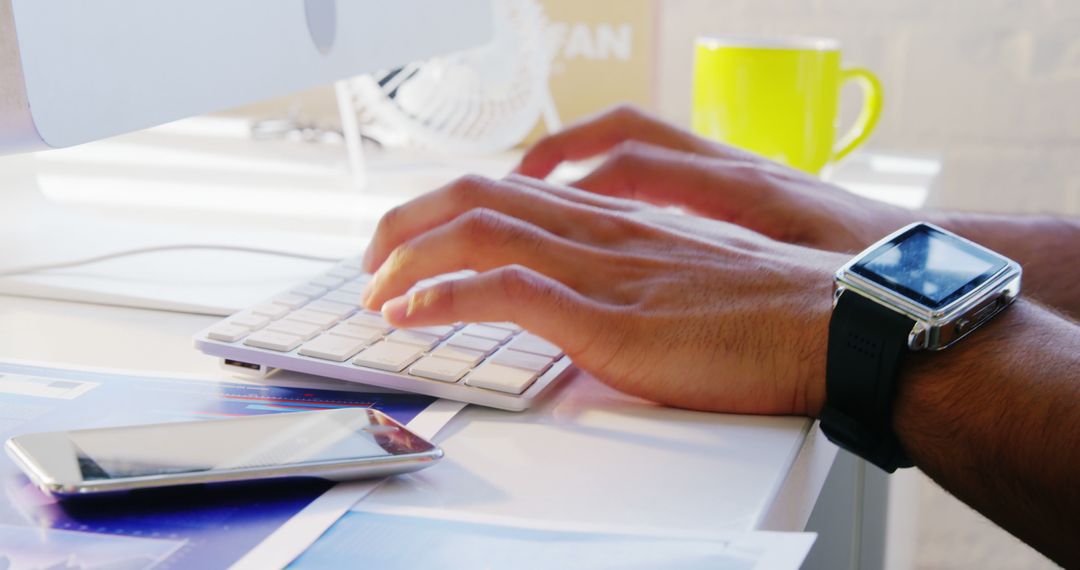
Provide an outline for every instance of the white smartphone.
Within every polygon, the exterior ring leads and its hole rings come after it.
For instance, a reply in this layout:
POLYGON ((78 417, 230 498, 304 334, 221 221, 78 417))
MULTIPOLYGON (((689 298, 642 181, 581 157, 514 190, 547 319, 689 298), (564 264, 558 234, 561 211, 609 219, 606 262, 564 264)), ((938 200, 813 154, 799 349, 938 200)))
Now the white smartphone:
POLYGON ((378 410, 363 408, 344 408, 328 410, 272 414, 242 418, 29 434, 8 439, 5 450, 35 484, 45 492, 62 497, 180 485, 230 482, 304 476, 336 480, 376 477, 413 471, 429 466, 440 459, 444 452, 378 410))

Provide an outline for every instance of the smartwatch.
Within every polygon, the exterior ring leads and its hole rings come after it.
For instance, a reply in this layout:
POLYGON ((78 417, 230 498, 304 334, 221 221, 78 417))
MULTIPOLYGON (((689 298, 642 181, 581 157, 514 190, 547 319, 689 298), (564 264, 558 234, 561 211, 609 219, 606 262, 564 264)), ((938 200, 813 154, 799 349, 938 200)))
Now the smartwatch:
POLYGON ((826 400, 820 416, 820 428, 832 442, 891 473, 900 467, 912 466, 891 426, 899 363, 908 351, 944 349, 964 338, 1013 302, 1019 293, 1022 269, 1015 261, 929 223, 915 223, 893 233, 859 254, 835 273, 833 307, 829 328, 826 376, 826 400))

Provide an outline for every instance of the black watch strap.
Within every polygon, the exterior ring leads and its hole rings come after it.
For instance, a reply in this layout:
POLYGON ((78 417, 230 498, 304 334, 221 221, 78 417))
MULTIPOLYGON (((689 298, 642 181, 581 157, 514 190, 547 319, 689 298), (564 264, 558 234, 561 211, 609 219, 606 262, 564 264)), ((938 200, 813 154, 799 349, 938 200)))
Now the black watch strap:
POLYGON ((914 320, 853 292, 843 292, 837 303, 830 319, 826 375, 826 401, 820 416, 821 429, 831 441, 890 473, 901 467, 909 467, 914 464, 906 456, 892 428, 893 404, 895 398, 897 371, 901 356, 907 351, 908 336, 915 324, 914 320))

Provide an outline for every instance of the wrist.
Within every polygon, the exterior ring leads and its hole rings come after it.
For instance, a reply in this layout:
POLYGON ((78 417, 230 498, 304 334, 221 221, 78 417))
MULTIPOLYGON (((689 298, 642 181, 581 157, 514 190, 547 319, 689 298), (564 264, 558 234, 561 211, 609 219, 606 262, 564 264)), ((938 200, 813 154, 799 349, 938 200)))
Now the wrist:
POLYGON ((1011 303, 1019 291, 1021 270, 1013 260, 933 225, 915 222, 878 241, 849 262, 837 274, 838 293, 830 322, 826 370, 826 403, 821 412, 822 428, 829 439, 891 473, 895 468, 913 465, 892 423, 898 407, 900 369, 921 350, 938 351, 955 344, 1011 303))
POLYGON ((956 345, 940 351, 919 351, 908 354, 898 372, 897 392, 893 411, 893 429, 909 456, 921 465, 947 459, 943 457, 932 457, 936 450, 951 450, 950 454, 957 452, 949 442, 961 436, 955 429, 955 419, 961 417, 971 420, 986 413, 978 403, 995 393, 992 374, 982 374, 992 370, 1003 374, 1002 367, 1009 358, 1000 363, 995 361, 1021 350, 1015 331, 1025 329, 1034 306, 1019 298, 1015 303, 956 345))

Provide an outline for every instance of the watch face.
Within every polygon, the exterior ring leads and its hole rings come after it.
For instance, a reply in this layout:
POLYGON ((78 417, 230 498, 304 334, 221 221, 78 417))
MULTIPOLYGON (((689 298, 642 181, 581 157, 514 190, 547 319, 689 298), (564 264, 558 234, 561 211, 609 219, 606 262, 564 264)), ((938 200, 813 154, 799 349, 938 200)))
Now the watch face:
POLYGON ((928 226, 919 224, 869 253, 850 268, 852 272, 906 297, 932 310, 936 310, 946 306, 973 290, 1003 269, 1008 263, 1007 259, 928 226))

